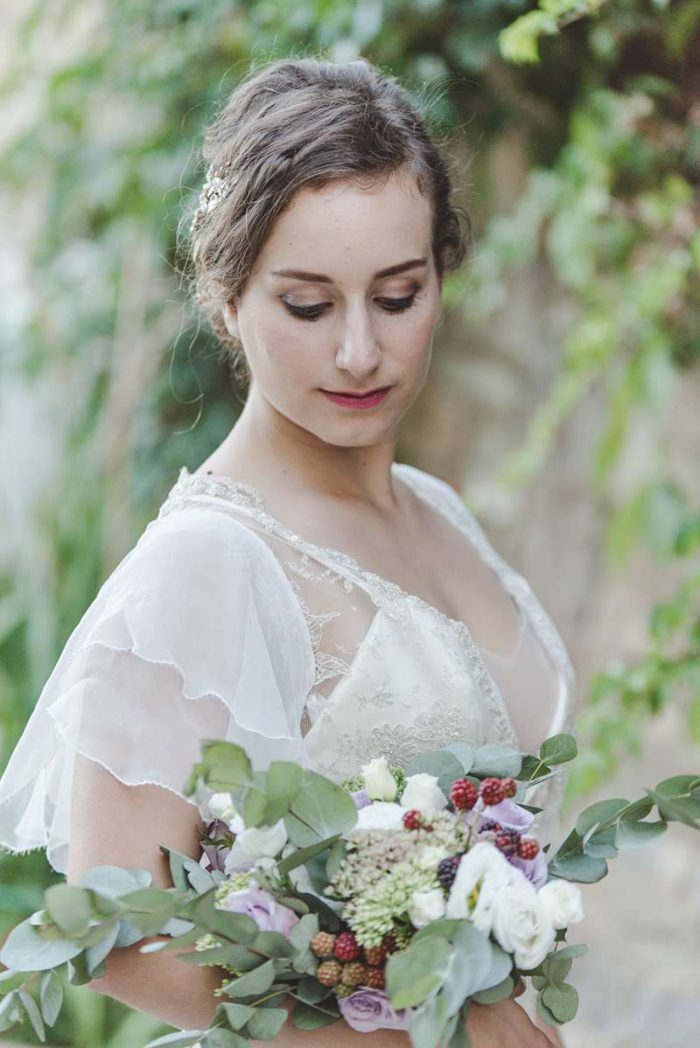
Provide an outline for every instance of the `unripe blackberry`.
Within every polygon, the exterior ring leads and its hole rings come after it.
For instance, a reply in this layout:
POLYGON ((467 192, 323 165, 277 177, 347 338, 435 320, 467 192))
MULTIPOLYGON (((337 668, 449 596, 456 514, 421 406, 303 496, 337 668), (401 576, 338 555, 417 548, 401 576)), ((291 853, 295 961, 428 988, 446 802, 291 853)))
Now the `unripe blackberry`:
POLYGON ((500 804, 504 800, 506 796, 501 778, 490 777, 483 780, 481 784, 481 795, 485 805, 488 806, 500 804))
POLYGON ((382 945, 369 947, 364 947, 364 955, 366 963, 371 966, 376 966, 378 967, 384 964, 388 951, 386 947, 382 945))
POLYGON ((385 974, 383 969, 375 967, 367 969, 364 981, 364 985, 374 989, 381 990, 385 990, 385 974))
POLYGON ((538 854, 540 849, 538 841, 533 838, 522 838, 518 845, 517 854, 522 858, 526 860, 533 860, 538 854))
POLYGON ((454 781, 450 790, 450 798, 456 810, 471 810, 475 805, 479 795, 479 791, 476 785, 469 780, 462 778, 454 781))
POLYGON ((364 982, 367 972, 367 968, 361 962, 352 962, 342 966, 342 982, 347 985, 352 986, 357 986, 364 982))
POLYGON ((337 937, 334 946, 334 954, 337 959, 344 962, 354 961, 360 956, 360 947, 356 940, 355 935, 351 932, 342 932, 337 937))
POLYGON ((513 830, 503 830, 496 834, 494 842, 497 848, 507 855, 515 854, 518 850, 520 836, 518 832, 513 830))
POLYGON ((315 934, 310 941, 310 946, 313 953, 317 956, 323 958, 329 958, 333 956, 336 937, 335 935, 324 931, 321 931, 315 934))
POLYGON ((446 890, 450 889, 454 881, 460 861, 461 857, 455 855, 443 859, 439 864, 437 870, 438 879, 442 887, 446 890))
POLYGON ((342 972, 342 966, 338 961, 332 960, 328 960, 322 962, 318 967, 316 973, 316 978, 322 985, 330 987, 334 986, 340 981, 342 972))
POLYGON ((347 997, 355 991, 357 987, 348 985, 340 981, 334 988, 336 996, 342 998, 347 997))
POLYGON ((416 809, 410 809, 403 814, 402 821, 405 828, 411 830, 417 830, 421 828, 422 824, 422 817, 420 812, 416 809))
POLYGON ((517 792, 517 783, 515 779, 511 777, 508 777, 501 780, 505 793, 505 798, 513 798, 517 792))

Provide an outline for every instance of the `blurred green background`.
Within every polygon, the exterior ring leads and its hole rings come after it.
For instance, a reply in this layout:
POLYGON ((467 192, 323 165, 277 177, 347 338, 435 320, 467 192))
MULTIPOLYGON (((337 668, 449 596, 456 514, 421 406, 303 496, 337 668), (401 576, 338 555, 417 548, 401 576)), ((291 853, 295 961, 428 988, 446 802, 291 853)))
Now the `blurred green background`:
MULTIPOLYGON (((637 795, 654 778, 700 766, 700 279, 700 3, 696 0, 400 0, 304 0, 237 3, 230 0, 89 0, 30 4, 7 0, 4 12, 0 194, 2 201, 0 355, 0 767, 4 765, 67 638, 105 579, 151 519, 183 463, 194 469, 232 427, 243 401, 216 342, 183 294, 177 224, 195 204, 204 178, 198 155, 201 131, 221 101, 249 69, 273 58, 316 54, 338 61, 364 56, 399 78, 425 113, 451 158, 459 198, 474 222, 474 254, 445 287, 446 314, 430 379, 408 418, 397 457, 437 473, 461 489, 502 553, 527 576, 564 636, 578 671, 580 760, 569 784, 568 811, 619 785, 637 795)), ((668 1047, 692 1042, 700 1017, 691 978, 700 938, 699 850, 689 831, 673 826, 653 857, 624 856, 591 899, 580 937, 592 945, 567 1045, 668 1047)), ((170 1028, 82 988, 69 987, 69 1006, 50 1035, 53 1045, 133 1047, 170 1028)), ((0 934, 38 906, 43 888, 56 879, 42 853, 0 858, 0 934)), ((39 1043, 29 1027, 6 1042, 39 1043)))

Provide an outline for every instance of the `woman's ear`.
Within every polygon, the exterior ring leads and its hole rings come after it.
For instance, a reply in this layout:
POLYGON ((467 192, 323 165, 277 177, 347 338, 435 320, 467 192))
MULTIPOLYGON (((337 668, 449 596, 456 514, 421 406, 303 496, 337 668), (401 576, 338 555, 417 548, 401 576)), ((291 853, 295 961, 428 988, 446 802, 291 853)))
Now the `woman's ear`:
POLYGON ((222 311, 223 318, 226 328, 229 333, 235 340, 240 341, 240 335, 237 311, 234 304, 229 301, 224 304, 222 311))

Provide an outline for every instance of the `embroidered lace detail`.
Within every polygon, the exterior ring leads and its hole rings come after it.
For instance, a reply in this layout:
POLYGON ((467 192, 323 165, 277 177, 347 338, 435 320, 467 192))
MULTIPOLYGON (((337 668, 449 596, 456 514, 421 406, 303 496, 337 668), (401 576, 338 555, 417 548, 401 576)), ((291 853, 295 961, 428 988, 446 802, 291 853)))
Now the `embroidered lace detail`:
MULTIPOLYGON (((302 538, 266 511, 261 494, 252 486, 220 476, 193 475, 182 465, 175 485, 160 509, 159 516, 184 504, 189 494, 211 495, 230 499, 251 516, 266 530, 303 553, 301 573, 306 569, 310 558, 331 567, 331 576, 340 580, 346 592, 352 591, 354 579, 368 594, 373 604, 405 627, 410 615, 408 605, 412 605, 428 615, 445 630, 457 635, 464 645, 469 665, 481 688, 499 737, 503 740, 518 744, 504 701, 465 623, 452 618, 417 595, 407 592, 397 584, 363 568, 355 558, 342 551, 327 547, 321 547, 302 538)), ((330 671, 347 672, 351 664, 318 655, 321 637, 319 617, 314 621, 307 608, 305 612, 313 638, 318 676, 314 683, 314 689, 324 680, 335 674, 330 671)), ((430 500, 439 512, 446 513, 442 503, 430 500)), ((395 464, 406 470, 406 464, 395 464)))
MULTIPOLYGON (((386 756, 389 764, 405 767, 412 758, 422 752, 439 748, 449 743, 465 738, 465 709, 456 705, 446 705, 440 700, 436 700, 431 706, 410 722, 403 724, 385 722, 364 730, 359 724, 352 732, 346 732, 338 737, 338 747, 345 760, 357 767, 377 756, 386 756)), ((331 777, 335 775, 336 770, 333 764, 324 765, 321 760, 319 770, 331 777)))

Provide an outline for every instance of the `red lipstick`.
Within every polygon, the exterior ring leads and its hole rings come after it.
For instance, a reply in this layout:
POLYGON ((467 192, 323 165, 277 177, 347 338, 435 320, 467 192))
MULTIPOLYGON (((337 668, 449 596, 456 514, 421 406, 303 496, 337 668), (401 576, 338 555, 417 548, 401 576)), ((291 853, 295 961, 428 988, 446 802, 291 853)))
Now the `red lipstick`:
POLYGON ((361 408, 368 408, 376 406, 384 400, 390 391, 392 387, 382 387, 363 395, 347 393, 338 393, 325 390, 320 390, 328 399, 342 406, 356 409, 361 408))

